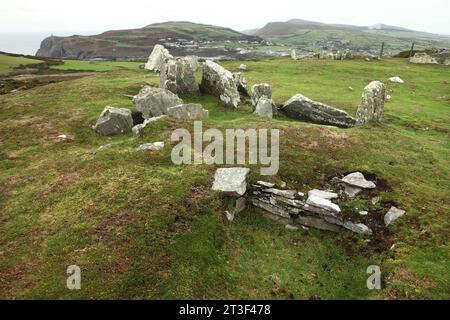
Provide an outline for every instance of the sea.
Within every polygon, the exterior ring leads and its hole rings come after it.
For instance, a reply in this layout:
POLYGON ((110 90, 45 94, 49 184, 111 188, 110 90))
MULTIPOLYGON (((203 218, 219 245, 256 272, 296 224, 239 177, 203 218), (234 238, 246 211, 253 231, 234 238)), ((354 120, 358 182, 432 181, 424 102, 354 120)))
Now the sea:
POLYGON ((27 55, 35 55, 40 46, 41 41, 47 37, 52 35, 59 36, 68 36, 76 34, 79 35, 87 35, 98 34, 95 32, 65 32, 61 33, 43 32, 0 32, 0 51, 10 53, 22 54, 27 55))

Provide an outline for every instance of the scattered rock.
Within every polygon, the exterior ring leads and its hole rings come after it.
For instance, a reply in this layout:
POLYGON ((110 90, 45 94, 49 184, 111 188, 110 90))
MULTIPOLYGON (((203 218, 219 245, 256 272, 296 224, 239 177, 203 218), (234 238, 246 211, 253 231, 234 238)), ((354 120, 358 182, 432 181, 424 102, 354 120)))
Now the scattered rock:
POLYGON ((316 102, 298 93, 289 100, 285 102, 281 109, 281 111, 289 117, 299 120, 311 122, 319 124, 329 125, 346 128, 353 127, 356 123, 356 119, 350 116, 344 111, 334 108, 319 102, 316 102))
POLYGON ((291 231, 298 231, 299 229, 299 228, 293 225, 289 224, 288 224, 285 226, 286 230, 291 231))
POLYGON ((246 71, 247 69, 247 65, 243 64, 240 64, 239 69, 239 70, 246 71))
POLYGON ((193 103, 189 104, 183 104, 176 106, 168 108, 167 114, 179 120, 187 121, 190 120, 199 120, 205 118, 207 118, 209 114, 208 110, 203 109, 202 104, 196 104, 193 103))
POLYGON ((211 94, 215 96, 219 97, 219 103, 223 106, 236 109, 240 101, 240 97, 238 89, 232 73, 216 63, 208 60, 203 64, 203 74, 202 78, 201 87, 202 92, 211 94))
POLYGON ((351 186, 360 188, 365 189, 372 189, 376 188, 376 184, 372 182, 365 179, 364 175, 360 172, 357 172, 349 174, 342 179, 343 182, 351 186))
POLYGON ((287 183, 283 181, 280 182, 280 187, 282 188, 286 188, 287 187, 287 183))
POLYGON ((371 199, 371 201, 372 205, 376 205, 381 199, 381 197, 377 196, 371 199))
POLYGON ((151 71, 156 71, 158 72, 162 70, 164 63, 167 59, 172 59, 173 57, 169 52, 164 46, 157 44, 154 47, 152 52, 148 59, 148 61, 145 65, 144 68, 151 71))
POLYGON ((344 228, 345 228, 359 234, 365 235, 369 235, 369 236, 373 234, 372 230, 368 227, 366 225, 359 223, 360 224, 356 224, 348 221, 344 223, 344 228))
POLYGON ((295 218, 296 223, 304 226, 311 227, 321 230, 329 231, 334 232, 338 232, 341 230, 340 226, 330 223, 320 218, 308 216, 300 216, 300 215, 295 218))
POLYGON ((264 117, 273 118, 273 107, 274 105, 273 100, 265 97, 261 97, 258 102, 256 106, 254 114, 264 117))
POLYGON ((315 189, 312 190, 308 192, 308 196, 314 196, 325 199, 329 200, 338 198, 338 194, 332 192, 315 189))
POLYGON ((356 117, 358 124, 365 124, 371 122, 376 122, 381 121, 384 113, 384 105, 386 97, 386 88, 384 84, 378 81, 374 81, 365 87, 362 97, 362 101, 357 111, 356 117))
POLYGON ((389 78, 390 81, 396 83, 401 83, 401 84, 405 82, 401 79, 402 78, 395 76, 397 77, 393 77, 389 78))
POLYGON ((250 172, 250 168, 220 168, 216 170, 214 178, 214 182, 211 190, 223 192, 230 195, 236 196, 241 196, 245 194, 247 186, 246 178, 248 173, 250 172))
POLYGON ((229 199, 229 203, 228 208, 225 212, 227 219, 231 222, 233 221, 236 215, 244 211, 246 207, 246 201, 245 197, 241 197, 237 199, 233 198, 229 199))
POLYGON ((344 188, 345 195, 346 193, 349 198, 353 198, 355 197, 360 193, 361 193, 363 189, 356 187, 348 185, 345 185, 345 190, 344 188))
POLYGON ((420 52, 414 54, 414 56, 410 58, 410 62, 412 63, 419 64, 439 64, 437 60, 433 57, 429 55, 426 53, 418 53, 420 52))
POLYGON ((275 185, 275 184, 267 182, 262 181, 258 181, 257 184, 263 187, 270 188, 274 187, 275 185))
POLYGON ((56 137, 60 140, 67 140, 68 136, 67 138, 67 135, 63 134, 59 135, 56 137))
POLYGON ((264 192, 269 193, 280 196, 290 199, 295 199, 296 195, 297 192, 294 190, 281 190, 273 188, 268 188, 270 189, 265 189, 264 192))
POLYGON ((132 128, 133 135, 136 137, 138 137, 140 136, 140 132, 150 124, 159 120, 163 119, 167 117, 166 115, 161 115, 163 116, 154 117, 144 120, 144 122, 140 124, 136 125, 132 128))
POLYGON ((167 89, 172 92, 176 94, 199 94, 199 87, 196 81, 195 76, 195 71, 187 60, 179 59, 178 60, 170 59, 165 62, 162 69, 160 76, 160 88, 167 89))
POLYGON ((367 211, 361 211, 360 210, 359 215, 363 216, 367 216, 369 212, 367 211))
POLYGON ((102 135, 109 136, 131 132, 133 125, 133 121, 132 116, 130 110, 121 108, 122 109, 107 106, 102 112, 99 118, 93 128, 96 132, 102 135))
POLYGON ((164 147, 164 142, 156 142, 154 143, 148 143, 140 145, 136 150, 137 151, 159 151, 163 149, 164 147))
POLYGON ((397 208, 393 206, 394 207, 391 207, 384 217, 384 221, 386 226, 388 226, 393 222, 404 215, 405 213, 405 211, 397 208))
POLYGON ((167 109, 178 105, 183 104, 183 100, 181 99, 175 94, 168 90, 160 88, 156 88, 149 86, 145 86, 133 99, 133 101, 139 111, 142 112, 144 119, 149 119, 153 117, 157 117, 162 115, 167 114, 167 109))

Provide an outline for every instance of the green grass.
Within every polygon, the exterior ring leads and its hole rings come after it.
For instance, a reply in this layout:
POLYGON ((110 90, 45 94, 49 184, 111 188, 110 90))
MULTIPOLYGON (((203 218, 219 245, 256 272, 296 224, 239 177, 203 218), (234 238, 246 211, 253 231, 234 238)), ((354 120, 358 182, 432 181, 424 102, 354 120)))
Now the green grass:
MULTIPOLYGON (((392 99, 385 107, 385 120, 380 124, 350 129, 336 129, 299 122, 282 117, 270 121, 254 116, 245 104, 238 112, 220 108, 215 97, 183 97, 185 101, 200 102, 210 111, 210 118, 204 121, 204 128, 280 128, 280 172, 269 180, 287 182, 288 186, 303 191, 322 186, 327 177, 354 170, 373 172, 390 183, 393 191, 381 194, 382 201, 393 201, 406 210, 406 215, 389 227, 392 233, 385 245, 365 242, 363 238, 345 232, 337 235, 316 230, 292 232, 248 209, 231 224, 225 220, 220 196, 210 190, 215 166, 174 166, 170 159, 170 133, 181 126, 192 130, 192 123, 178 123, 169 118, 149 127, 137 141, 130 134, 109 138, 96 135, 90 128, 106 104, 134 109, 130 100, 122 95, 136 94, 144 83, 159 83, 156 75, 137 68, 115 70, 76 80, 52 84, 17 93, 0 96, 0 149, 7 153, 0 162, 0 298, 76 299, 83 298, 166 299, 170 298, 367 299, 450 298, 449 202, 450 94, 448 67, 410 65, 404 60, 388 60, 368 63, 357 61, 293 61, 288 58, 248 62, 247 77, 250 85, 268 81, 272 86, 275 100, 279 104, 297 92, 354 113, 360 100, 363 87, 374 79, 387 83, 392 99), (370 291, 366 289, 367 265, 380 265, 384 281, 382 291, 370 291), (82 268, 82 291, 66 290, 66 267, 74 263, 82 268), (164 152, 141 154, 133 151, 140 143, 166 140, 164 152), (121 143, 94 156, 92 152, 100 146, 112 142, 121 143), (386 78, 398 75, 406 81, 403 85, 389 83, 386 78), (63 132, 72 139, 63 143, 55 138, 63 132)), ((230 61, 223 64, 232 71, 237 71, 240 61, 230 61)), ((252 167, 251 182, 261 178, 257 167, 252 167)))
POLYGON ((10 72, 16 67, 23 65, 30 64, 34 64, 42 62, 43 61, 20 57, 16 57, 4 54, 0 54, 0 75, 2 75, 6 74, 10 72))
POLYGON ((52 67, 53 69, 64 70, 90 71, 110 71, 122 69, 135 69, 133 70, 139 69, 140 62, 124 61, 96 61, 74 60, 64 60, 64 64, 52 67))

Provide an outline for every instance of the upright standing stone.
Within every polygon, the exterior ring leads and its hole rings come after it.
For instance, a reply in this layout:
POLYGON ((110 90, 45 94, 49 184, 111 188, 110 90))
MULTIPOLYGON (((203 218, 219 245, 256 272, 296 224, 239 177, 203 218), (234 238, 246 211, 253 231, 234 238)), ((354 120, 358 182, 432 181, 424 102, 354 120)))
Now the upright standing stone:
POLYGON ((243 95, 245 97, 249 97, 249 95, 247 89, 247 80, 243 74, 244 73, 239 72, 237 73, 233 73, 233 77, 238 89, 239 93, 243 95))
POLYGON ((199 88, 195 78, 195 72, 190 63, 186 60, 179 59, 179 60, 170 59, 165 62, 160 75, 160 88, 167 89, 176 94, 182 94, 199 93, 199 88))
POLYGON ((150 56, 149 57, 148 61, 145 65, 144 68, 151 71, 157 71, 157 72, 161 71, 164 64, 165 60, 170 59, 174 58, 173 57, 169 52, 164 46, 158 44, 156 45, 155 45, 153 50, 150 56))
POLYGON ((237 109, 240 102, 240 97, 237 85, 235 81, 232 73, 216 63, 208 60, 203 64, 203 73, 202 77, 201 88, 202 92, 211 94, 215 96, 219 97, 219 103, 226 107, 233 108, 237 109))
POLYGON ((272 99, 272 91, 270 85, 266 83, 262 83, 260 84, 256 84, 252 86, 252 90, 251 101, 252 109, 255 110, 259 100, 262 96, 268 99, 272 99))
POLYGON ((261 116, 271 118, 273 118, 273 104, 274 106, 273 100, 264 96, 259 99, 259 100, 255 109, 255 114, 261 116))
POLYGON ((376 122, 381 121, 384 113, 384 106, 386 98, 386 88, 384 84, 378 81, 374 81, 367 85, 364 90, 362 97, 362 101, 357 111, 356 117, 358 124, 365 124, 371 122, 376 122))

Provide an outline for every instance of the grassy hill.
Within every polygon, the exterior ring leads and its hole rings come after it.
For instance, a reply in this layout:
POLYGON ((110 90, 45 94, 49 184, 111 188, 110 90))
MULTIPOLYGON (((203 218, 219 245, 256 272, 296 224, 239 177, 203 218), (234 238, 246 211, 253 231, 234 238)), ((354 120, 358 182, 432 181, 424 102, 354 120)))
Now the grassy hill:
MULTIPOLYGON (((118 30, 108 31, 101 34, 92 36, 50 37, 45 39, 37 53, 38 56, 53 57, 78 58, 131 58, 142 59, 147 58, 155 44, 170 42, 174 43, 181 42, 220 42, 231 41, 235 42, 242 41, 263 41, 259 38, 254 36, 249 36, 230 29, 216 26, 186 22, 166 22, 149 25, 143 28, 126 30, 118 30)), ((178 46, 170 50, 176 54, 186 54, 188 48, 179 48, 178 46)), ((197 48, 198 53, 204 52, 197 48)))
POLYGON ((21 65, 33 64, 42 63, 42 61, 40 60, 33 59, 27 58, 20 56, 14 56, 7 54, 0 53, 0 75, 3 75, 11 72, 15 68, 20 66, 21 65))
MULTIPOLYGON (((248 104, 235 112, 218 107, 217 98, 184 96, 185 101, 201 103, 211 114, 203 124, 205 128, 280 128, 280 171, 271 181, 285 181, 289 187, 304 191, 321 186, 329 176, 356 170, 370 172, 387 181, 393 191, 381 194, 382 202, 399 204, 408 213, 393 224, 387 237, 368 242, 364 238, 348 233, 334 234, 315 230, 292 232, 248 208, 230 224, 224 217, 220 198, 211 188, 215 166, 176 166, 172 164, 170 135, 174 129, 182 127, 192 131, 193 123, 179 123, 168 119, 147 128, 139 139, 133 139, 131 134, 109 138, 96 135, 91 128, 104 106, 134 108, 127 96, 136 94, 144 83, 159 84, 157 76, 129 65, 117 71, 111 62, 110 71, 76 80, 46 85, 29 90, 0 96, 0 298, 52 298, 56 299, 93 298, 163 299, 176 298, 199 299, 222 298, 279 299, 373 299, 450 298, 449 202, 450 176, 449 150, 450 114, 448 67, 412 65, 399 58, 368 63, 363 61, 294 61, 285 58, 250 62, 246 74, 250 85, 261 82, 271 83, 277 104, 299 93, 354 113, 360 101, 362 89, 372 80, 383 80, 389 88, 392 99, 386 105, 385 120, 379 124, 349 129, 338 129, 298 122, 281 117, 269 121, 253 115, 248 104), (380 265, 383 278, 383 289, 370 291, 366 288, 367 266, 380 265), (73 264, 80 266, 82 274, 81 290, 66 290, 66 268, 73 264), (166 147, 162 153, 136 153, 135 149, 140 143, 166 141, 166 147), (93 151, 109 142, 118 144, 93 156, 93 151), (399 76, 405 80, 404 85, 387 82, 387 77, 399 76), (69 140, 61 141, 56 137, 61 134, 68 134, 69 140)), ((230 61, 223 64, 231 70, 237 72, 240 61, 230 61)), ((260 179, 258 167, 252 167, 251 182, 260 179)), ((77 65, 78 69, 89 68, 87 64, 77 65)))
POLYGON ((446 48, 450 47, 450 37, 422 32, 414 31, 403 28, 380 24, 374 26, 364 27, 345 25, 327 24, 296 19, 293 19, 286 22, 272 22, 252 34, 254 34, 274 43, 297 47, 309 50, 318 50, 322 49, 331 50, 342 50, 342 49, 371 51, 375 52, 379 51, 381 43, 385 41, 386 47, 386 52, 395 53, 409 49, 414 41, 417 49, 425 49, 433 47, 442 47, 446 48))

